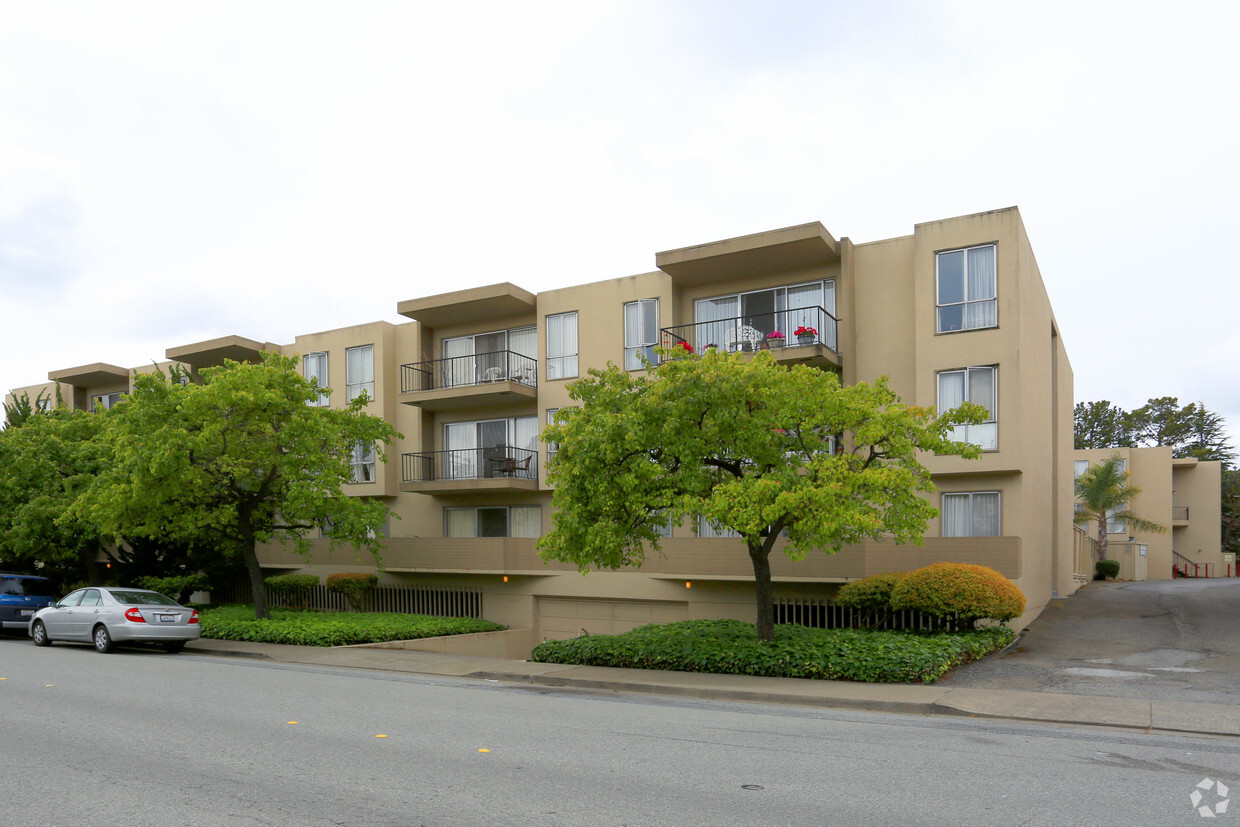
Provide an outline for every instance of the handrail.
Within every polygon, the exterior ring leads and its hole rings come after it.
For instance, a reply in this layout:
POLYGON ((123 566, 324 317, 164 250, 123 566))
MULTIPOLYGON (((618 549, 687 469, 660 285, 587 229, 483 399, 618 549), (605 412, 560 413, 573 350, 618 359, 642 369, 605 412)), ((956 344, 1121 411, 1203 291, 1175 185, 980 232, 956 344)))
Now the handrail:
POLYGON ((755 351, 763 347, 788 348, 810 345, 823 345, 838 353, 838 320, 821 306, 815 306, 725 318, 663 328, 660 336, 663 348, 670 350, 677 345, 687 345, 697 353, 711 347, 726 351, 755 351), (799 328, 811 328, 814 332, 799 339, 795 332, 799 328), (783 333, 782 339, 771 339, 771 333, 783 333))
POLYGON ((530 387, 537 387, 537 359, 514 351, 502 350, 482 353, 444 358, 401 365, 401 393, 417 392, 459 387, 467 387, 504 381, 517 383, 530 387))
POLYGON ((536 481, 538 477, 538 451, 508 446, 489 446, 481 448, 458 449, 442 451, 406 453, 402 455, 402 482, 413 483, 489 479, 519 479, 536 481))

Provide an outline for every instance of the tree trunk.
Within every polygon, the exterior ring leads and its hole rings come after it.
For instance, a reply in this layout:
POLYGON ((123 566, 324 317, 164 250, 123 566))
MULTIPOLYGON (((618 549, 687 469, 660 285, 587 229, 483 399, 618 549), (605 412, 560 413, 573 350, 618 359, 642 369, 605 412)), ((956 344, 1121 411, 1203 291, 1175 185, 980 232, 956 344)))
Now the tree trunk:
POLYGON ((754 569, 756 604, 756 631, 759 640, 770 641, 774 640, 774 622, 773 599, 769 559, 770 542, 757 546, 749 545, 749 552, 754 569))
POLYGON ((1105 513, 1100 516, 1098 534, 1098 539, 1099 559, 1104 560, 1108 559, 1106 554, 1108 541, 1107 520, 1105 513))
POLYGON ((240 536, 240 552, 247 569, 249 576, 256 619, 269 619, 270 615, 265 592, 265 585, 256 552, 256 544, 248 513, 243 512, 238 514, 238 525, 240 536))

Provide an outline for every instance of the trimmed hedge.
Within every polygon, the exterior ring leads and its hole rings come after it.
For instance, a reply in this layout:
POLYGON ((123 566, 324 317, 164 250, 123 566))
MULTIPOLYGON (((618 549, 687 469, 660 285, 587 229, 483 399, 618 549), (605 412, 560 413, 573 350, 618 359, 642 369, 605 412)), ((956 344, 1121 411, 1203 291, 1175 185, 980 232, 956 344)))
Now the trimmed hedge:
POLYGON ((182 603, 186 602, 194 591, 206 591, 210 589, 210 584, 205 575, 199 574, 164 577, 145 576, 137 578, 135 582, 138 587, 155 591, 170 597, 182 603))
POLYGON ((836 603, 843 607, 864 612, 872 617, 889 612, 892 589, 906 576, 901 572, 889 572, 869 576, 849 583, 841 587, 835 599, 836 603))
POLYGON ((328 591, 343 595, 352 608, 359 612, 364 611, 370 592, 377 584, 378 580, 377 575, 365 573, 336 573, 328 576, 325 582, 328 591))
POLYGON ((733 620, 695 621, 646 625, 620 635, 593 635, 566 640, 546 641, 535 647, 529 659, 538 662, 713 673, 894 683, 932 682, 955 666, 977 659, 1010 643, 1016 635, 1009 628, 997 627, 965 632, 927 634, 923 633, 853 629, 820 630, 794 625, 776 625, 774 642, 758 641, 753 624, 733 620))
POLYGON ((371 613, 361 614, 338 612, 302 611, 274 608, 270 610, 271 618, 267 620, 255 620, 253 606, 224 606, 199 610, 203 638, 250 641, 313 646, 331 646, 413 639, 504 630, 505 626, 484 620, 395 613, 371 613))
POLYGON ((890 605, 894 610, 913 609, 934 617, 970 625, 980 619, 991 619, 1003 622, 1019 617, 1025 611, 1025 596, 1008 578, 988 567, 970 564, 937 563, 907 574, 892 590, 890 605))
POLYGON ((264 579, 264 584, 271 590, 292 604, 294 608, 304 609, 308 606, 312 589, 320 584, 319 577, 315 575, 302 574, 273 575, 264 579))
POLYGON ((1095 566, 1096 573, 1105 577, 1113 578, 1118 576, 1121 566, 1118 560, 1107 559, 1096 561, 1095 566))

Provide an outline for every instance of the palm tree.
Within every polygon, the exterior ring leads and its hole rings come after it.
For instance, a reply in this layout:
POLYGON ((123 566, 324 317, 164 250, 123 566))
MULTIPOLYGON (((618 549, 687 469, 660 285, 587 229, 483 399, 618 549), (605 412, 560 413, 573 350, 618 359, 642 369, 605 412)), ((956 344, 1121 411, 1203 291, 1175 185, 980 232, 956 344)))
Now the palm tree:
POLYGON ((1123 460, 1116 454, 1103 461, 1090 467, 1077 478, 1074 487, 1079 506, 1074 517, 1074 523, 1085 523, 1095 519, 1098 523, 1098 541, 1099 558, 1105 561, 1108 539, 1107 525, 1109 520, 1123 522, 1132 530, 1151 533, 1164 533, 1168 530, 1164 525, 1144 519, 1129 510, 1130 503, 1141 493, 1141 489, 1129 484, 1129 473, 1121 467, 1123 460))

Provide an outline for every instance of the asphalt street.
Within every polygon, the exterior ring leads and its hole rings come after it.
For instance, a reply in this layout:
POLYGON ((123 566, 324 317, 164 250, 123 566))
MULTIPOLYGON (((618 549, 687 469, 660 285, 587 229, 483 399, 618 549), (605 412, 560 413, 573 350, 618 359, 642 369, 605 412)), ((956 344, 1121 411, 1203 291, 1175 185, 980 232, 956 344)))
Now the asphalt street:
POLYGON ((1240 739, 1149 732, 619 694, 195 655, 132 651, 103 655, 78 645, 39 649, 19 639, 0 640, 0 699, 5 737, 0 742, 5 778, 0 797, 7 823, 155 825, 336 824, 945 824, 1198 823, 1191 797, 1205 778, 1213 782, 1203 806, 1218 806, 1217 780, 1240 785, 1240 739))

